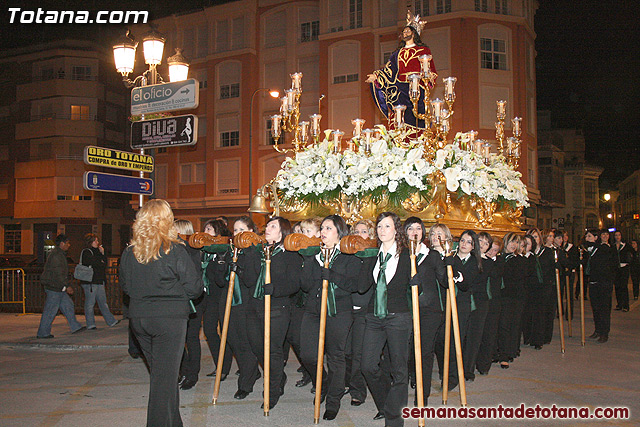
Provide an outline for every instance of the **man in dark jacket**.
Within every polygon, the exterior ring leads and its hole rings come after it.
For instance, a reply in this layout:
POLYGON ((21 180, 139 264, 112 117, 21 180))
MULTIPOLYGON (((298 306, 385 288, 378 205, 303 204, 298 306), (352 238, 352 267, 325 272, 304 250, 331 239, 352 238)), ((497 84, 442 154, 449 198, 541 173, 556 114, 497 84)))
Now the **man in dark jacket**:
POLYGON ((68 322, 72 333, 80 332, 86 329, 76 320, 74 309, 74 303, 66 292, 69 288, 68 267, 66 252, 70 246, 69 238, 66 235, 62 234, 57 236, 55 242, 56 246, 49 255, 45 264, 41 278, 41 282, 45 289, 46 295, 46 300, 37 334, 37 338, 41 338, 45 339, 54 337, 51 333, 51 325, 59 309, 66 318, 68 322))

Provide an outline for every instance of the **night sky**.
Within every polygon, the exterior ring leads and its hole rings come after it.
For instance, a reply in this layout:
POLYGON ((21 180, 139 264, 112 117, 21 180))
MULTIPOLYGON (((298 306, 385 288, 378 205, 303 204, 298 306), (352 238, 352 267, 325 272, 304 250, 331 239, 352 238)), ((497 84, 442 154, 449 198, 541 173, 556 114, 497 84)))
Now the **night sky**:
MULTIPOLYGON (((571 0, 540 0, 540 6, 535 17, 537 82, 537 101, 539 110, 551 110, 552 126, 563 128, 580 128, 584 130, 587 149, 587 162, 604 167, 601 183, 607 190, 640 167, 640 134, 639 71, 640 67, 639 30, 633 25, 640 14, 640 2, 633 1, 571 0)), ((23 9, 34 9, 97 10, 106 6, 111 10, 149 10, 152 18, 174 13, 183 12, 224 2, 219 0, 185 0, 175 3, 141 0, 121 1, 73 0, 62 3, 56 1, 10 0, 1 13, 0 48, 15 47, 62 35, 79 37, 96 36, 109 43, 123 33, 123 28, 115 25, 66 26, 9 24, 8 7, 19 7, 23 9)))

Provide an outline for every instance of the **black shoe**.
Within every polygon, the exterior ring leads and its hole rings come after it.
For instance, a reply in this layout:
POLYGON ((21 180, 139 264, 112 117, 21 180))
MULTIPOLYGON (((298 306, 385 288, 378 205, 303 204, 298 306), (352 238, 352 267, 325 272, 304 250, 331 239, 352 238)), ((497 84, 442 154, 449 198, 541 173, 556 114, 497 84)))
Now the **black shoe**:
MULTIPOLYGON (((207 376, 212 377, 216 377, 217 372, 215 371, 214 371, 209 374, 207 374, 207 376)), ((225 381, 225 380, 228 376, 228 374, 222 374, 220 381, 225 381)))
MULTIPOLYGON (((322 395, 321 393, 320 403, 323 403, 326 397, 326 395, 324 392, 322 395)), ((315 396, 313 400, 314 401, 312 401, 315 406, 315 396)))
POLYGON ((456 382, 450 382, 448 386, 449 391, 451 391, 455 389, 458 385, 458 384, 457 380, 456 382))
POLYGON ((315 394, 316 387, 314 386, 312 386, 311 391, 310 389, 311 394, 315 394))
POLYGON ((82 327, 72 332, 72 334, 78 333, 81 332, 86 331, 87 328, 84 326, 82 326, 82 327))
POLYGON ((606 343, 608 340, 608 336, 604 335, 602 335, 598 338, 597 342, 600 343, 606 343))
MULTIPOLYGON (((270 401, 269 408, 270 410, 274 408, 277 404, 278 402, 277 398, 275 401, 271 402, 270 401)), ((264 409, 264 402, 261 406, 261 409, 264 409)))
POLYGON ((500 365, 501 368, 504 369, 508 369, 509 367, 509 363, 507 362, 501 362, 500 365))
POLYGON ((595 339, 599 337, 599 334, 596 332, 595 332, 592 334, 587 338, 594 339, 595 339))
POLYGON ((377 420, 384 419, 385 417, 384 413, 381 411, 379 411, 373 418, 373 420, 377 420))
POLYGON ((46 336, 38 336, 35 338, 40 339, 49 339, 54 338, 54 335, 50 334, 46 336))
POLYGON ((240 374, 240 370, 238 369, 235 373, 236 376, 239 376, 240 374))
POLYGON ((488 375, 488 372, 484 371, 482 371, 478 370, 479 375, 484 376, 488 375))
POLYGON ((326 410, 323 416, 323 419, 326 420, 331 420, 335 419, 337 415, 337 411, 330 410, 326 410))
POLYGON ((622 307, 618 306, 616 306, 614 310, 618 311, 622 310, 622 307))
POLYGON ((304 376, 303 378, 296 382, 295 386, 298 387, 303 387, 309 384, 309 383, 313 380, 309 377, 304 376))
POLYGON ((180 375, 182 376, 179 376, 178 380, 178 384, 180 387, 185 380, 186 382, 186 377, 184 375, 180 375))
POLYGON ((137 359, 141 357, 141 354, 136 352, 129 352, 130 357, 134 359, 137 359))
POLYGON ((469 377, 465 377, 465 380, 469 382, 474 382, 475 378, 475 376, 467 376, 469 377))
POLYGON ((186 379, 181 383, 180 388, 182 390, 188 390, 192 388, 196 385, 197 381, 186 379))
POLYGON ((360 400, 352 398, 351 401, 351 406, 359 406, 363 404, 365 402, 360 400))
POLYGON ((540 345, 535 345, 534 348, 536 350, 541 350, 542 348, 542 346, 540 345))
POLYGON ((242 400, 246 398, 246 397, 251 393, 243 390, 237 390, 237 391, 234 395, 234 399, 242 400))
POLYGON ((344 391, 342 396, 344 396, 350 393, 350 389, 349 387, 345 387, 344 391))
POLYGON ((297 368, 296 372, 301 373, 303 373, 305 370, 303 366, 299 366, 299 368, 297 368))
POLYGON ((629 308, 622 308, 622 310, 620 311, 624 312, 628 312, 629 310, 629 308))

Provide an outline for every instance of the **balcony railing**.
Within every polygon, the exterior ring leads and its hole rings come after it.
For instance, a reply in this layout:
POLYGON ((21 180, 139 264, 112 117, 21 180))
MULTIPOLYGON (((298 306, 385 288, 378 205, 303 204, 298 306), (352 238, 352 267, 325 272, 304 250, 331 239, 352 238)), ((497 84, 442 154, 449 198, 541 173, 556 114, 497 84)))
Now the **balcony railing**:
POLYGON ((54 80, 63 80, 86 81, 97 81, 97 75, 77 74, 62 72, 55 72, 51 74, 47 74, 37 75, 33 77, 33 82, 49 81, 54 80))
POLYGON ((39 121, 60 119, 63 120, 69 120, 92 121, 98 121, 97 115, 85 114, 67 114, 51 113, 46 114, 36 115, 31 115, 31 122, 35 122, 39 121))

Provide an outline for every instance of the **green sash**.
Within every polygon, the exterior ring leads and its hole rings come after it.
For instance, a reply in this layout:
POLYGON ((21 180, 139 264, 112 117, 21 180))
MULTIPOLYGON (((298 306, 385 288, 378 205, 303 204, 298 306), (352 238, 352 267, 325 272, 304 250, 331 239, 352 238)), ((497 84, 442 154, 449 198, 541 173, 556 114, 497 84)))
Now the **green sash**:
MULTIPOLYGON (((332 282, 328 282, 327 305, 327 312, 330 317, 334 317, 337 313, 335 298, 335 289, 338 287, 332 282)), ((329 264, 329 268, 331 268, 337 256, 341 252, 336 248, 333 252, 329 264)), ((322 266, 324 269, 324 254, 322 251, 320 254, 320 258, 322 262, 322 266)))
MULTIPOLYGON (((257 280, 253 297, 257 299, 264 300, 264 290, 266 270, 266 263, 264 253, 264 251, 261 251, 261 268, 259 276, 257 280)), ((273 257, 283 251, 282 245, 278 245, 273 251, 271 256, 273 257)))
POLYGON ((203 259, 201 263, 202 269, 202 278, 204 285, 204 291, 205 291, 207 295, 209 295, 210 283, 208 278, 206 274, 206 271, 209 264, 214 258, 214 254, 206 252, 203 252, 203 259))
POLYGON ((374 302, 374 316, 380 319, 385 319, 388 313, 387 308, 387 284, 385 270, 388 262, 391 258, 391 254, 387 253, 383 260, 383 253, 379 252, 379 258, 380 266, 376 286, 376 296, 374 302))

